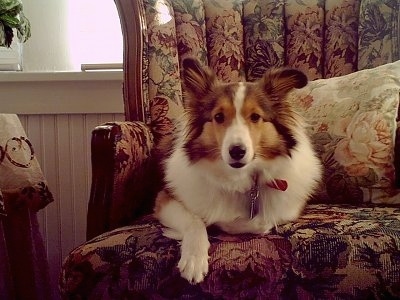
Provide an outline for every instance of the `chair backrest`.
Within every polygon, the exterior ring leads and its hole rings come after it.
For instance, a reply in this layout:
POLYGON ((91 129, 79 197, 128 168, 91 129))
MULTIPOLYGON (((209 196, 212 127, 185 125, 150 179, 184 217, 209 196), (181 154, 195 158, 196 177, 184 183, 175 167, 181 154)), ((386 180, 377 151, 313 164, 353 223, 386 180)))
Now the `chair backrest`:
POLYGON ((92 135, 92 155, 93 179, 88 211, 88 238, 110 229, 129 224, 135 218, 150 211, 160 180, 157 159, 150 154, 155 142, 173 130, 172 121, 183 112, 180 63, 185 56, 193 56, 213 68, 219 78, 226 81, 255 80, 269 67, 287 65, 298 68, 305 72, 310 80, 337 76, 394 61, 399 59, 399 1, 365 0, 159 0, 115 0, 120 16, 124 40, 124 100, 126 121, 145 121, 114 123, 97 128, 92 135), (121 137, 135 135, 135 144, 131 142, 121 137), (144 145, 136 145, 142 141, 144 145))
POLYGON ((186 55, 194 56, 214 70, 219 78, 226 81, 253 80, 261 76, 266 69, 272 66, 292 66, 305 72, 310 80, 344 75, 359 70, 376 66, 399 59, 399 4, 395 1, 367 0, 307 0, 301 1, 247 0, 115 0, 120 15, 124 41, 124 97, 126 120, 142 120, 150 125, 156 138, 167 134, 172 130, 171 121, 182 112, 182 89, 180 79, 180 62, 186 55))

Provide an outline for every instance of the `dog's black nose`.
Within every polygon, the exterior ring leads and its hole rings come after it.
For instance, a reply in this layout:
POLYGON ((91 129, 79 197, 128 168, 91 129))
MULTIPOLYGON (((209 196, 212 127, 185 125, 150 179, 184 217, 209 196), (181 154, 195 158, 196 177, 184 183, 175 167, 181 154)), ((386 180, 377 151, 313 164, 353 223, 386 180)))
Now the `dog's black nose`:
POLYGON ((245 156, 246 152, 246 149, 244 145, 241 144, 230 146, 229 153, 232 159, 236 160, 240 160, 241 159, 245 156))

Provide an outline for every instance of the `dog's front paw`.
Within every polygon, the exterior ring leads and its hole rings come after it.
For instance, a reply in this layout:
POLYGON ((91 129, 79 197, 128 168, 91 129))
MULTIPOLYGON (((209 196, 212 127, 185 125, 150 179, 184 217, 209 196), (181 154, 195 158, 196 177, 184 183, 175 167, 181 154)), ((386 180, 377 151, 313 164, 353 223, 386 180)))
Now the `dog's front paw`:
POLYGON ((202 282, 204 278, 208 272, 208 254, 196 254, 192 255, 188 254, 189 255, 182 255, 182 256, 178 264, 179 269, 182 277, 189 281, 190 283, 195 284, 202 282))
POLYGON ((191 284, 196 284, 203 281, 205 276, 208 272, 208 250, 210 245, 207 236, 204 240, 197 238, 192 239, 192 238, 182 240, 181 253, 181 258, 178 264, 179 269, 182 277, 188 280, 191 284))

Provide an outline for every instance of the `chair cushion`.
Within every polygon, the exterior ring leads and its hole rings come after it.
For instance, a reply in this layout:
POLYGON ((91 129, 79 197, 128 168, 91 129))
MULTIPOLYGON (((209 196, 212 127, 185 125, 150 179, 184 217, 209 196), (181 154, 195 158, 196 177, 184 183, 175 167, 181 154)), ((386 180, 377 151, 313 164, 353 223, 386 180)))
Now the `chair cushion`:
POLYGON ((295 90, 291 99, 297 111, 305 117, 310 126, 310 133, 325 168, 324 191, 321 201, 328 203, 360 203, 364 202, 383 203, 395 203, 400 204, 400 195, 396 189, 395 178, 395 167, 394 163, 395 151, 396 122, 399 103, 400 83, 400 61, 369 69, 356 72, 344 76, 313 81, 301 90, 295 90))
POLYGON ((61 278, 61 289, 64 295, 74 298, 89 298, 93 299, 108 298, 116 299, 140 297, 151 298, 223 298, 228 299, 239 298, 256 298, 269 299, 282 297, 289 298, 307 298, 311 297, 324 299, 341 298, 400 297, 400 243, 400 209, 393 207, 365 206, 361 207, 338 205, 309 205, 304 214, 298 221, 278 227, 274 232, 263 236, 255 235, 229 235, 214 229, 209 230, 211 246, 210 251, 210 270, 204 281, 197 285, 192 285, 180 277, 177 265, 180 254, 179 242, 167 238, 162 235, 162 227, 151 215, 136 221, 133 225, 117 229, 97 237, 80 246, 70 253, 64 263, 61 278))

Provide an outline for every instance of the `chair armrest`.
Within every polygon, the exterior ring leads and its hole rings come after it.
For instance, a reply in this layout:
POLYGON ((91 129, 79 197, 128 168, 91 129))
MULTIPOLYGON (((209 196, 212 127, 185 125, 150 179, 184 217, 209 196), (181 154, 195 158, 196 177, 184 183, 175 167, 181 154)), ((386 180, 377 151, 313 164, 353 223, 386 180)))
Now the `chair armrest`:
POLYGON ((92 181, 87 218, 87 240, 111 229, 126 225, 139 216, 151 211, 158 184, 156 182, 159 178, 156 164, 151 157, 153 145, 153 137, 149 128, 142 122, 113 122, 96 127, 92 133, 91 147, 92 169, 92 181))

